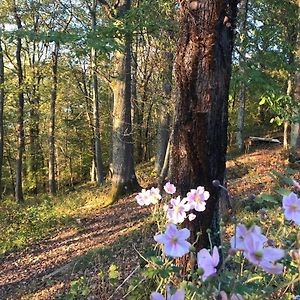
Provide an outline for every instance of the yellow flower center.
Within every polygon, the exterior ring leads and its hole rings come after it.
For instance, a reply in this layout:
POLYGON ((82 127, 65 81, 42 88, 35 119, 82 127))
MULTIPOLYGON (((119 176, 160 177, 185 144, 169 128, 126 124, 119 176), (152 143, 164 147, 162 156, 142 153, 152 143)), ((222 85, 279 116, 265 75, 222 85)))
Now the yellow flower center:
POLYGON ((172 240, 173 243, 175 243, 179 240, 178 239, 177 237, 173 237, 172 240))

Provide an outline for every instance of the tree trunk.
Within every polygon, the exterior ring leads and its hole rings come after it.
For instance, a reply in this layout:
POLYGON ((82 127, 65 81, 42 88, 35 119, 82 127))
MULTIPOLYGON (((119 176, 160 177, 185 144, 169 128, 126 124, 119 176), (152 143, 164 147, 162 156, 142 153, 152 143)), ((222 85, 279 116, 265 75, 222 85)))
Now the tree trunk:
MULTIPOLYGON (((23 181, 22 177, 23 161, 23 155, 25 146, 24 123, 24 104, 23 81, 24 81, 23 74, 21 55, 22 44, 20 36, 17 39, 16 59, 17 63, 18 83, 18 110, 17 127, 18 145, 17 149, 16 166, 16 176, 15 193, 15 197, 17 202, 24 202, 23 191, 23 181)), ((16 5, 17 4, 13 3, 14 16, 16 21, 18 30, 22 30, 22 25, 21 20, 18 14, 16 5)))
POLYGON ((165 113, 160 114, 159 122, 157 140, 157 151, 155 165, 155 169, 158 175, 161 171, 162 170, 165 159, 168 144, 170 132, 170 127, 171 121, 170 123, 171 118, 169 112, 165 113))
MULTIPOLYGON (((113 155, 112 168, 113 172, 112 183, 111 198, 113 202, 119 199, 121 195, 129 193, 133 191, 139 187, 136 177, 134 167, 134 160, 131 115, 131 39, 130 34, 126 33, 125 36, 125 44, 123 52, 116 51, 115 56, 115 62, 117 78, 113 80, 114 107, 113 110, 113 155)), ((120 7, 120 11, 127 12, 130 8, 130 0, 125 0, 120 7)))
POLYGON ((240 7, 239 11, 241 23, 240 26, 240 42, 239 53, 240 57, 239 61, 240 75, 240 82, 238 104, 237 126, 236 139, 236 143, 238 151, 243 151, 244 147, 244 125, 245 111, 246 91, 245 78, 246 46, 247 24, 248 4, 248 0, 242 0, 240 3, 240 7))
MULTIPOLYGON (((231 72, 231 59, 233 44, 233 32, 238 1, 205 0, 204 1, 182 2, 180 9, 180 22, 181 30, 176 59, 176 77, 178 88, 178 98, 176 104, 172 142, 171 146, 170 179, 178 188, 179 193, 183 196, 192 188, 203 186, 209 191, 210 197, 207 202, 206 209, 203 213, 198 213, 195 220, 184 224, 191 232, 191 244, 196 240, 196 233, 201 233, 196 245, 197 250, 209 246, 209 239, 206 230, 211 229, 211 237, 213 244, 219 244, 218 213, 219 189, 212 185, 212 181, 217 179, 223 184, 225 171, 226 151, 227 146, 228 104, 229 85, 231 72)), ((182 266, 190 266, 186 256, 182 262, 182 266)))
MULTIPOLYGON (((300 123, 298 120, 297 122, 293 122, 291 125, 291 133, 290 144, 291 148, 300 148, 300 123)), ((295 86, 294 95, 294 100, 299 102, 300 96, 300 71, 296 72, 294 82, 295 86)), ((300 50, 298 50, 298 56, 300 59, 300 50)), ((298 119, 299 117, 299 111, 295 113, 298 113, 298 119)))
POLYGON ((2 192, 3 188, 2 177, 3 161, 4 162, 3 158, 4 146, 4 126, 3 122, 4 112, 4 102, 5 98, 4 85, 4 63, 3 52, 1 42, 1 38, 0 40, 0 201, 2 198, 2 192))
MULTIPOLYGON (((93 106, 94 128, 94 138, 95 164, 97 177, 96 178, 98 187, 104 182, 102 156, 100 136, 100 118, 99 99, 98 84, 96 60, 96 52, 95 48, 91 48, 91 58, 92 78, 93 86, 92 90, 93 100, 93 106)), ((92 29, 94 33, 96 30, 96 0, 93 0, 92 8, 90 12, 92 20, 92 29)))
POLYGON ((55 195, 57 191, 57 187, 55 169, 55 160, 56 162, 55 153, 55 129, 56 113, 55 108, 56 110, 57 89, 58 81, 58 63, 59 47, 59 43, 55 41, 54 49, 52 53, 52 85, 50 105, 50 113, 49 136, 49 192, 53 195, 55 195))
POLYGON ((30 121, 29 138, 30 142, 29 155, 29 168, 28 173, 30 181, 30 191, 37 195, 38 189, 39 173, 42 173, 43 161, 42 152, 39 141, 40 137, 40 130, 39 126, 40 122, 39 108, 40 102, 40 85, 41 75, 40 75, 36 65, 36 43, 37 42, 33 41, 33 52, 31 61, 31 65, 33 80, 33 85, 30 103, 30 121))
MULTIPOLYGON (((293 149, 300 148, 300 120, 299 122, 300 114, 299 109, 298 109, 294 111, 294 115, 298 120, 291 123, 291 128, 290 145, 293 149)), ((293 35, 295 40, 291 42, 296 46, 296 51, 291 53, 290 59, 290 63, 294 65, 299 66, 300 62, 300 34, 298 28, 299 30, 299 23, 297 27, 296 25, 292 30, 291 34, 289 34, 289 38, 293 40, 293 35)), ((293 100, 299 103, 300 99, 300 74, 299 67, 293 75, 293 90, 291 93, 292 97, 293 95, 293 100)), ((299 7, 298 14, 300 18, 300 0, 298 0, 298 9, 299 7)))
POLYGON ((164 104, 165 108, 164 112, 160 112, 160 116, 159 121, 157 139, 157 149, 155 165, 155 169, 158 175, 161 171, 164 163, 170 134, 170 130, 171 120, 170 111, 167 109, 170 105, 171 101, 172 87, 172 82, 173 60, 173 53, 167 52, 165 55, 166 59, 167 67, 165 71, 165 78, 163 86, 164 94, 164 104))

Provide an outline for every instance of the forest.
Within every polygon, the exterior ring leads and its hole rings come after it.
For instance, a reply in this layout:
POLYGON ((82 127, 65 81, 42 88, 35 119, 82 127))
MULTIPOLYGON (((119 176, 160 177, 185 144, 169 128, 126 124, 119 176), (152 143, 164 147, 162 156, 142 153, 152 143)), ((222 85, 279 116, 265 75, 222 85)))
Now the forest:
POLYGON ((0 299, 120 299, 183 300, 300 299, 300 118, 300 57, 299 32, 300 0, 1 0, 0 8, 0 299))

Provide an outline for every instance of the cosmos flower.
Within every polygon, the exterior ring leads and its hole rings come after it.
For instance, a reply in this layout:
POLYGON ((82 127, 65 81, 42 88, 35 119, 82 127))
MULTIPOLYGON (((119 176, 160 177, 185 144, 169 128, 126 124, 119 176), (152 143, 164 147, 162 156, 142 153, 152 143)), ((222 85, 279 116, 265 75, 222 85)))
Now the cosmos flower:
POLYGON ((187 195, 187 200, 191 207, 191 209, 195 209, 195 210, 200 212, 205 210, 206 202, 210 195, 208 191, 205 191, 204 187, 200 186, 196 188, 198 189, 191 189, 191 190, 187 195))
POLYGON ((167 182, 164 186, 164 188, 165 192, 172 195, 173 194, 176 192, 176 188, 175 185, 174 185, 169 182, 167 182))
POLYGON ((171 257, 181 257, 189 252, 189 249, 191 245, 190 243, 185 240, 190 237, 190 232, 189 230, 185 228, 180 230, 177 229, 176 225, 172 224, 168 224, 165 233, 154 236, 155 241, 159 243, 164 245, 164 247, 163 252, 167 255, 171 257))
POLYGON ((276 262, 281 259, 284 255, 284 250, 271 247, 264 247, 264 242, 258 235, 250 234, 245 237, 244 244, 245 248, 244 249, 244 256, 252 263, 260 267, 265 271, 272 274, 281 274, 283 271, 283 265, 276 262))
POLYGON ((285 218, 288 220, 292 220, 293 221, 298 225, 300 226, 300 200, 295 193, 291 192, 288 196, 283 196, 282 204, 283 206, 285 218))
POLYGON ((141 189, 143 190, 139 193, 138 194, 135 198, 137 200, 138 204, 142 206, 145 205, 146 205, 146 206, 151 204, 152 202, 152 198, 150 190, 141 189))
POLYGON ((240 250, 245 250, 244 241, 246 237, 246 236, 250 235, 250 234, 258 236, 258 237, 264 244, 267 240, 267 239, 261 232, 261 228, 255 225, 254 225, 249 229, 248 230, 244 224, 238 224, 236 227, 236 231, 235 236, 231 238, 230 242, 231 246, 231 249, 240 250))
POLYGON ((185 220, 186 216, 186 212, 189 211, 190 207, 190 206, 184 198, 182 201, 179 195, 177 198, 173 199, 171 199, 170 204, 170 206, 167 211, 167 217, 169 221, 170 222, 174 224, 182 223, 185 220))
POLYGON ((197 260, 198 268, 203 270, 202 278, 203 282, 210 276, 214 275, 217 271, 216 268, 219 263, 219 253, 217 248, 216 245, 213 249, 212 255, 210 255, 209 251, 205 248, 200 250, 197 255, 197 260))

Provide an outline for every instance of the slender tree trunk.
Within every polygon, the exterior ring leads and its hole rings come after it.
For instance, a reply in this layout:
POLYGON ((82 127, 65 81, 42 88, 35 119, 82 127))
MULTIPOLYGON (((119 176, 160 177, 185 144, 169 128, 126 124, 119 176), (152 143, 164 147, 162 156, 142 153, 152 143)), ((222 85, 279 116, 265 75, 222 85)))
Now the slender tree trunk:
POLYGON ((158 175, 161 171, 164 163, 170 132, 170 126, 171 122, 170 121, 171 119, 169 111, 165 114, 161 114, 160 118, 159 119, 159 123, 157 139, 157 152, 155 164, 155 169, 158 175))
MULTIPOLYGON (((171 180, 178 188, 179 193, 183 196, 192 188, 203 186, 209 191, 210 197, 207 202, 206 209, 203 213, 197 213, 196 219, 183 225, 191 230, 191 242, 195 242, 198 231, 200 235, 196 245, 197 250, 209 246, 209 239, 206 230, 211 229, 212 244, 219 244, 218 211, 219 189, 212 185, 212 181, 217 179, 223 184, 225 172, 226 150, 227 146, 228 104, 229 85, 231 72, 231 59, 233 44, 233 31, 235 24, 237 1, 205 0, 204 1, 182 2, 180 9, 180 22, 181 30, 176 59, 176 77, 178 88, 178 98, 176 104, 171 152, 170 170, 171 180)), ((186 256, 181 262, 184 267, 191 266, 186 256)))
MULTIPOLYGON (((291 135, 290 144, 291 148, 300 148, 300 123, 299 121, 297 122, 293 122, 291 125, 291 135)), ((297 101, 299 101, 300 97, 300 72, 298 71, 295 75, 294 84, 295 82, 294 99, 297 101)), ((299 60, 300 63, 300 50, 298 50, 299 60)), ((298 117, 300 116, 299 111, 295 113, 296 117, 298 112, 298 117)))
POLYGON ((133 109, 133 123, 135 142, 136 156, 135 154, 136 160, 137 164, 138 163, 142 161, 142 156, 143 152, 142 147, 142 126, 141 122, 142 122, 141 110, 140 105, 138 100, 137 85, 137 74, 138 62, 137 64, 138 56, 139 37, 137 34, 135 42, 135 50, 133 54, 134 60, 133 58, 132 69, 132 93, 131 98, 133 109))
MULTIPOLYGON (((15 193, 15 197, 17 202, 24 202, 23 191, 23 181, 22 177, 23 163, 23 155, 25 146, 24 123, 24 103, 23 80, 24 82, 21 56, 22 43, 20 37, 18 37, 17 40, 16 59, 17 63, 18 83, 18 90, 19 88, 18 97, 18 109, 17 128, 18 144, 16 162, 16 176, 15 193)), ((15 2, 13 7, 15 19, 17 24, 18 31, 22 29, 22 25, 21 20, 18 14, 16 4, 15 6, 15 2)))
MULTIPOLYGON (((299 122, 300 113, 299 109, 297 109, 293 112, 294 116, 298 118, 298 120, 291 123, 291 128, 290 145, 292 149, 300 148, 300 120, 299 122)), ((291 64, 300 65, 300 41, 299 24, 298 24, 293 28, 292 29, 290 35, 289 33, 289 38, 293 40, 293 36, 295 40, 291 42, 296 46, 296 51, 291 53, 290 60, 291 64)), ((293 88, 291 92, 291 96, 293 97, 293 100, 299 102, 300 100, 300 74, 299 67, 294 74, 291 75, 295 78, 293 78, 293 88)), ((300 0, 298 0, 297 5, 298 3, 298 15, 300 19, 300 0)))
MULTIPOLYGON (((91 58, 92 78, 93 86, 92 90, 93 98, 93 106, 94 128, 94 132, 95 160, 97 185, 100 186, 104 181, 103 169, 102 156, 100 136, 100 117, 99 100, 98 81, 96 69, 97 68, 96 63, 96 52, 95 48, 91 48, 91 58)), ((90 12, 92 20, 92 29, 94 33, 96 29, 96 4, 97 4, 96 0, 93 0, 92 8, 90 12)))
POLYGON ((55 195, 57 191, 57 187, 55 169, 55 160, 56 162, 55 153, 55 132, 56 110, 57 89, 58 83, 58 63, 59 47, 59 43, 55 41, 54 49, 52 53, 52 86, 50 104, 50 113, 49 136, 49 192, 53 195, 55 195))
POLYGON ((157 149, 155 165, 155 169, 158 175, 161 172, 164 162, 168 144, 170 133, 171 119, 170 112, 168 108, 171 102, 172 86, 173 59, 173 53, 168 52, 165 54, 166 58, 167 67, 165 71, 165 77, 163 86, 164 94, 164 104, 165 108, 164 112, 160 112, 157 139, 157 149))
POLYGON ((43 159, 40 145, 39 140, 39 136, 40 128, 39 130, 40 119, 39 112, 40 98, 40 94, 39 90, 41 77, 37 70, 35 54, 36 48, 36 44, 37 43, 33 42, 33 51, 31 64, 33 80, 33 87, 31 96, 30 107, 30 122, 29 137, 30 143, 29 156, 29 168, 28 173, 30 180, 31 191, 35 194, 37 194, 38 190, 39 172, 42 172, 43 159))
POLYGON ((96 71, 96 52, 94 48, 92 48, 91 51, 92 68, 93 86, 93 105, 94 127, 94 134, 95 156, 95 161, 97 177, 97 185, 100 186, 104 181, 103 169, 102 156, 101 146, 100 135, 100 115, 99 102, 98 85, 98 81, 96 71))
MULTIPOLYGON (((139 187, 136 177, 134 167, 134 158, 132 133, 131 112, 131 38, 128 32, 125 36, 125 47, 123 52, 116 51, 115 56, 115 61, 117 77, 113 83, 114 102, 113 117, 113 156, 112 167, 113 171, 112 184, 112 189, 111 193, 112 201, 116 201, 120 196, 131 192, 139 187)), ((121 11, 126 12, 130 9, 131 0, 126 0, 122 2, 121 11)))
POLYGON ((247 24, 248 4, 248 0, 242 0, 240 3, 240 7, 239 11, 241 23, 240 28, 240 34, 241 44, 239 50, 240 58, 239 62, 240 74, 241 80, 239 90, 238 106, 237 125, 236 140, 237 150, 242 151, 244 147, 244 124, 245 112, 246 92, 245 77, 244 79, 245 73, 245 67, 246 57, 245 59, 246 51, 246 46, 247 24))
POLYGON ((4 102, 5 98, 4 85, 4 79, 5 81, 4 74, 4 63, 3 52, 1 42, 1 38, 0 41, 0 201, 2 198, 2 192, 3 188, 2 177, 2 173, 4 158, 3 160, 4 146, 4 126, 3 122, 4 112, 4 102))

